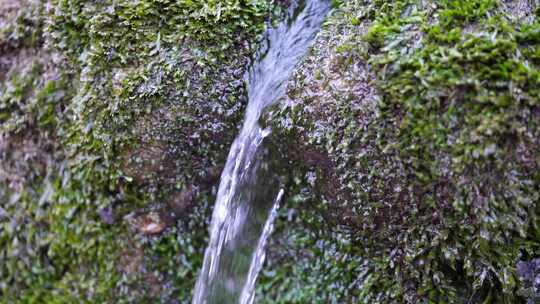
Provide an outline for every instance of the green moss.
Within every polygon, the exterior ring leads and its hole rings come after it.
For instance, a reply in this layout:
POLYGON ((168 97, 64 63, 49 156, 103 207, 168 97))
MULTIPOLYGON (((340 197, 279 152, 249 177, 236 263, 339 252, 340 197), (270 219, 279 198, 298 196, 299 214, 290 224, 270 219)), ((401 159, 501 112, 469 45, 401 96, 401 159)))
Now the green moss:
POLYGON ((0 302, 42 303, 170 301, 174 299, 188 302, 206 243, 206 228, 215 173, 222 165, 244 108, 243 73, 270 10, 268 1, 121 1, 92 3, 83 1, 53 1, 47 5, 34 4, 19 8, 0 31, 1 56, 12 66, 0 66, 0 151, 3 161, 0 168, 0 254, 3 262, 0 268, 0 302), (194 205, 167 221, 167 230, 160 236, 144 235, 126 219, 136 214, 169 208, 176 203, 179 191, 190 187, 197 189, 194 205), (101 215, 103 208, 111 208, 113 215, 101 215))
MULTIPOLYGON (((528 46, 518 43, 519 32, 498 15, 476 24, 478 32, 440 39, 432 30, 423 41, 423 47, 405 58, 394 55, 399 51, 384 49, 380 57, 372 60, 377 70, 386 71, 379 74, 379 86, 384 104, 380 111, 392 124, 379 125, 381 133, 390 135, 393 143, 386 151, 400 156, 396 161, 404 163, 409 188, 417 193, 411 198, 421 214, 431 214, 431 224, 421 221, 416 223, 424 228, 407 231, 408 238, 416 239, 409 246, 395 238, 394 245, 411 247, 422 254, 417 255, 410 261, 427 259, 429 267, 423 277, 418 270, 411 269, 408 280, 419 281, 420 295, 435 299, 454 299, 458 291, 446 294, 452 289, 431 280, 438 270, 447 277, 449 285, 470 282, 468 288, 479 296, 501 292, 501 300, 514 301, 516 284, 515 266, 523 251, 533 250, 527 239, 527 231, 537 221, 534 211, 523 219, 524 210, 534 210, 538 197, 538 185, 530 184, 532 163, 523 162, 522 153, 535 153, 537 142, 531 135, 538 132, 538 125, 530 123, 530 115, 537 107, 538 69, 527 65, 528 58, 519 56, 518 49, 528 46), (464 276, 459 279, 443 272, 446 266, 464 276), (519 151, 519 146, 527 146, 533 150, 519 151), (438 231, 448 231, 440 241, 438 231), (402 116, 395 121, 397 112, 402 116), (519 177, 509 178, 516 172, 519 177)), ((484 2, 477 5, 458 7, 453 4, 443 8, 439 25, 444 31, 456 25, 454 20, 463 21, 464 25, 484 15, 491 3, 484 2)), ((407 226, 418 220, 416 213, 405 217, 408 221, 407 226)), ((397 231, 388 231, 388 236, 404 233, 401 226, 397 231)), ((400 270, 401 275, 406 274, 407 266, 400 270)), ((404 253, 412 250, 403 248, 404 253)))
MULTIPOLYGON (((348 301, 372 303, 403 302, 482 302, 513 303, 521 300, 517 293, 520 286, 515 267, 518 261, 536 257, 539 244, 535 233, 540 195, 537 175, 540 127, 538 123, 539 69, 536 56, 538 44, 534 43, 539 23, 520 21, 507 14, 501 1, 351 1, 340 8, 328 22, 339 28, 339 36, 322 33, 319 48, 308 58, 291 82, 289 103, 277 112, 276 128, 291 141, 289 147, 300 146, 300 151, 316 150, 329 159, 330 166, 290 154, 290 158, 330 172, 315 174, 317 183, 310 186, 314 200, 329 205, 325 229, 313 228, 324 236, 329 231, 344 231, 358 250, 341 250, 357 261, 367 260, 369 273, 357 293, 347 294, 348 301)), ((295 250, 313 252, 309 248, 297 243, 295 250)), ((325 276, 313 267, 314 276, 325 276)), ((342 285, 352 282, 344 279, 342 285)))
MULTIPOLYGON (((510 17, 504 1, 486 0, 462 1, 353 1, 332 1, 335 8, 311 53, 291 80, 288 105, 275 111, 275 132, 291 159, 291 197, 281 213, 259 290, 259 301, 280 303, 333 302, 387 303, 392 302, 517 302, 520 284, 514 269, 517 261, 538 257, 539 131, 540 56, 538 20, 510 17)), ((14 63, 8 67, 0 65, 0 253, 0 301, 37 303, 108 302, 165 302, 175 299, 188 303, 205 246, 212 190, 245 107, 243 72, 271 5, 266 1, 172 1, 105 2, 53 1, 47 6, 34 2, 6 15, 0 31, 1 58, 14 63), (128 219, 149 211, 161 213, 168 225, 159 236, 144 235, 128 219), (187 203, 181 192, 196 188, 194 201, 187 203), (114 220, 112 225, 99 212, 112 207, 114 220), (180 210, 181 215, 164 216, 170 209, 180 210)))

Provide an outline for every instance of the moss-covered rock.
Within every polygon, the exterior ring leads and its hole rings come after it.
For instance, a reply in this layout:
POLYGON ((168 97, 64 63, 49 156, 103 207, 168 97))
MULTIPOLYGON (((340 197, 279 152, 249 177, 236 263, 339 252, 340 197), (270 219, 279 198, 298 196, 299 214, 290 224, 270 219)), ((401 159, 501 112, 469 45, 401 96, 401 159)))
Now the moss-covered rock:
POLYGON ((291 253, 270 256, 270 265, 276 265, 276 272, 266 274, 261 289, 272 294, 277 302, 357 302, 368 303, 409 302, 485 302, 514 303, 520 301, 520 285, 516 271, 517 262, 539 256, 538 222, 540 146, 539 101, 540 75, 537 6, 534 2, 477 0, 473 1, 347 1, 335 10, 313 50, 290 82, 288 100, 272 114, 276 134, 287 137, 291 160, 304 170, 297 174, 297 191, 308 200, 290 205, 303 217, 324 220, 320 225, 295 225, 295 217, 281 218, 296 233, 286 232, 291 253), (335 262, 328 255, 349 261, 339 274, 318 261, 335 262), (302 298, 290 298, 285 282, 304 282, 294 285, 306 295, 302 298), (292 256, 309 256, 304 263, 283 263, 292 256), (316 161, 305 151, 317 151, 316 161), (516 7, 526 8, 516 14, 516 7), (330 246, 322 246, 329 239, 330 246))
MULTIPOLYGON (((539 255, 538 204, 540 197, 540 72, 540 32, 538 0, 361 1, 333 1, 335 7, 316 43, 291 80, 286 101, 270 111, 266 123, 274 126, 274 142, 288 157, 290 175, 289 198, 280 215, 258 291, 258 301, 270 303, 472 303, 515 303, 534 297, 535 262, 539 255)), ((274 2, 260 0, 182 1, 0 1, 0 302, 43 303, 188 302, 206 244, 209 215, 220 172, 246 104, 243 74, 274 2)))
POLYGON ((243 76, 258 37, 271 10, 271 3, 266 1, 40 1, 0 2, 0 239, 0 302, 47 303, 159 302, 188 301, 206 244, 208 215, 218 176, 246 105, 243 76))

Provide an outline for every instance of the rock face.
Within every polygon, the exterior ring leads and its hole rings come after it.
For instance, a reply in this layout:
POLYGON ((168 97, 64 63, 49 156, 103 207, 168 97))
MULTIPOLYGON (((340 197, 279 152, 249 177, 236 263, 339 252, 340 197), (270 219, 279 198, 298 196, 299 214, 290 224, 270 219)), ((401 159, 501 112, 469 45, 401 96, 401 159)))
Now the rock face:
POLYGON ((263 30, 265 19, 273 13, 267 1, 97 1, 54 1, 0 1, 0 261, 0 302, 80 302, 82 298, 95 303, 188 301, 206 244, 209 207, 220 171, 243 114, 245 103, 243 77, 259 33, 263 30))
MULTIPOLYGON (((273 143, 288 160, 283 166, 290 176, 289 198, 282 208, 269 249, 269 258, 258 288, 258 303, 514 303, 537 300, 540 180, 540 30, 538 0, 368 1, 333 1, 335 8, 311 52, 290 81, 287 100, 267 113, 265 124, 273 127, 273 143)), ((188 302, 206 245, 207 225, 221 169, 245 108, 245 87, 242 78, 266 19, 291 1, 12 1, 0 0, 0 302, 76 303, 84 299, 97 303, 188 302)))
POLYGON ((530 1, 478 1, 348 1, 335 10, 311 55, 304 61, 289 87, 289 99, 271 114, 275 135, 287 139, 285 150, 297 168, 304 168, 296 173, 298 201, 290 206, 296 213, 283 218, 281 236, 275 237, 273 246, 289 248, 289 254, 277 250, 271 254, 269 263, 278 269, 265 277, 261 285, 261 297, 275 297, 280 302, 350 302, 359 303, 481 302, 485 301, 518 302, 520 298, 516 263, 536 257, 538 209, 540 197, 540 125, 537 118, 540 111, 539 87, 540 75, 537 4, 530 1), (294 292, 281 288, 288 282, 298 288, 294 292), (516 15, 516 7, 526 8, 516 15), (314 150, 319 161, 312 161, 314 150), (337 269, 348 269, 347 276, 337 269), (316 225, 309 219, 322 221, 316 225))

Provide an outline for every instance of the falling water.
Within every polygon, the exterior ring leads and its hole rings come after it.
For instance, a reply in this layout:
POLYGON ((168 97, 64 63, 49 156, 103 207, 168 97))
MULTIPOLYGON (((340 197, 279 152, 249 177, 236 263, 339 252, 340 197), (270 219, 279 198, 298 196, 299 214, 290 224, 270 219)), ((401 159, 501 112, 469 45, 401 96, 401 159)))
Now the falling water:
POLYGON ((286 82, 300 58, 304 55, 330 8, 328 1, 322 0, 307 0, 294 2, 291 6, 286 20, 277 27, 267 30, 265 44, 259 53, 258 59, 247 76, 249 101, 243 127, 232 146, 222 175, 212 219, 210 241, 204 257, 203 266, 194 291, 193 304, 234 303, 246 304, 253 302, 253 292, 257 276, 264 261, 264 248, 267 240, 272 231, 278 207, 284 192, 270 162, 272 150, 265 146, 264 139, 270 134, 270 130, 261 128, 258 123, 262 111, 285 94, 286 82))

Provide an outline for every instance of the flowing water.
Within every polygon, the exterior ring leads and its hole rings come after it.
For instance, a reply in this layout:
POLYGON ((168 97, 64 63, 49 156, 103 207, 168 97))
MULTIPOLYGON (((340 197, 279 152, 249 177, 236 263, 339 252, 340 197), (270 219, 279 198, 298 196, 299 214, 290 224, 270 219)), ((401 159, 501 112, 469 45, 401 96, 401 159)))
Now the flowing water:
POLYGON ((232 146, 222 175, 210 230, 210 242, 206 250, 202 269, 194 291, 193 304, 236 303, 246 304, 253 302, 255 282, 264 260, 266 242, 272 230, 278 207, 284 193, 277 175, 272 169, 272 151, 265 144, 264 139, 270 134, 270 130, 261 128, 258 121, 264 109, 284 96, 286 83, 297 63, 307 50, 330 8, 328 1, 322 0, 307 0, 294 2, 289 9, 287 17, 278 27, 267 30, 265 42, 258 55, 258 59, 254 64, 247 76, 249 101, 242 129, 232 146))

